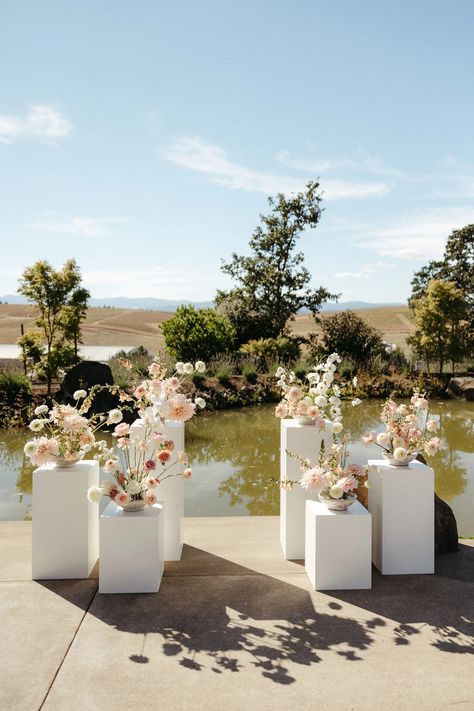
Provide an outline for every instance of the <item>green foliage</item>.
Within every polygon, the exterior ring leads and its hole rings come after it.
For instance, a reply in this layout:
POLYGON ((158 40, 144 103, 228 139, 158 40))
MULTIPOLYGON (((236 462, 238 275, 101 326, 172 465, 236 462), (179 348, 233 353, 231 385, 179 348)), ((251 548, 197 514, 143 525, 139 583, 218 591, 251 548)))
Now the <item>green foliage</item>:
POLYGON ((6 394, 7 401, 12 401, 20 394, 29 394, 31 390, 30 384, 27 378, 24 374, 8 370, 0 373, 0 391, 6 394))
POLYGON ((469 354, 471 349, 467 320, 469 315, 469 304, 463 291, 452 282, 437 279, 433 279, 428 285, 423 295, 417 298, 414 303, 416 330, 408 339, 418 357, 423 358, 429 371, 431 362, 436 361, 442 374, 445 362, 450 361, 454 372, 456 363, 462 362, 469 354))
POLYGON ((216 379, 223 385, 227 385, 235 373, 235 368, 233 364, 231 359, 225 360, 223 359, 215 370, 214 373, 216 379))
POLYGON ((190 376, 190 378, 195 387, 199 389, 201 387, 204 382, 206 378, 205 374, 195 371, 190 376))
POLYGON ((256 367, 250 364, 245 364, 242 369, 242 374, 247 381, 251 384, 255 384, 258 378, 258 373, 256 367))
POLYGON ((197 309, 192 306, 180 306, 172 318, 161 324, 161 329, 164 336, 167 349, 173 356, 180 360, 191 361, 201 359, 207 362, 215 354, 228 352, 232 350, 235 336, 234 329, 226 318, 212 309, 197 309))
POLYGON ((241 352, 253 356, 258 359, 262 367, 265 367, 269 362, 274 361, 282 362, 286 363, 291 362, 299 358, 300 352, 299 340, 294 338, 286 337, 278 337, 276 338, 269 338, 252 340, 240 347, 241 352))
POLYGON ((358 365, 364 364, 371 358, 382 352, 383 348, 382 334, 352 311, 342 311, 321 320, 322 336, 323 345, 326 353, 337 352, 341 357, 350 359, 358 365))
POLYGON ((311 273, 303 266, 304 254, 295 252, 297 242, 306 228, 315 228, 321 216, 319 186, 318 182, 309 182, 305 192, 287 197, 282 193, 269 198, 270 214, 260 216, 261 224, 255 230, 249 242, 251 256, 232 255, 231 261, 223 264, 222 271, 230 276, 236 283, 236 287, 228 292, 218 291, 215 301, 218 308, 230 321, 234 328, 238 345, 260 338, 274 338, 287 333, 287 324, 301 308, 308 308, 316 315, 324 301, 335 297, 324 288, 310 289, 311 273))
POLYGON ((75 261, 71 259, 66 262, 61 270, 56 270, 46 261, 38 261, 31 267, 25 269, 20 280, 18 291, 31 301, 35 303, 39 310, 39 315, 35 320, 35 328, 28 332, 18 341, 24 352, 24 360, 32 365, 39 376, 46 378, 50 394, 52 379, 58 375, 59 371, 77 362, 77 350, 80 339, 80 325, 86 314, 89 292, 81 286, 81 273, 75 261), (68 345, 71 340, 73 345, 68 345))

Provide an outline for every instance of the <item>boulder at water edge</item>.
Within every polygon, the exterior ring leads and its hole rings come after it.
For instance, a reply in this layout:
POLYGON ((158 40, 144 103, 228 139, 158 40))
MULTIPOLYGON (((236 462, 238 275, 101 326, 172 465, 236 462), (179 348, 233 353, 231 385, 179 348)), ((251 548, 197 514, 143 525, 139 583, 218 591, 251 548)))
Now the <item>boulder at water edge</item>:
POLYGON ((441 499, 435 494, 435 554, 454 552, 458 551, 459 547, 458 542, 458 533, 456 520, 453 512, 451 508, 445 501, 441 499))
POLYGON ((474 400, 474 376, 464 376, 460 377, 454 377, 450 379, 447 390, 449 394, 458 399, 462 399, 472 401, 474 400))
MULTIPOLYGON (((89 361, 85 360, 72 367, 66 374, 59 395, 58 400, 65 402, 74 403, 73 394, 76 390, 82 389, 89 391, 94 385, 113 385, 114 381, 110 367, 106 364, 94 361, 89 361)), ((119 401, 117 396, 105 389, 97 393, 88 414, 105 413, 118 406, 119 401)))

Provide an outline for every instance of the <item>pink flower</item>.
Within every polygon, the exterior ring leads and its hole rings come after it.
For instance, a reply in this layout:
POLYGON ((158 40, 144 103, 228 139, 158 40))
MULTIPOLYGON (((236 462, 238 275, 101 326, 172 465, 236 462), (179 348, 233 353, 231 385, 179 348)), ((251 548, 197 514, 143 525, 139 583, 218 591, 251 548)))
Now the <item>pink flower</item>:
POLYGON ((371 432, 366 435, 362 436, 362 441, 364 445, 368 445, 375 442, 376 440, 376 434, 375 432, 371 432))
POLYGON ((183 478, 187 479, 191 478, 192 474, 192 472, 191 468, 186 468, 183 472, 183 478))
POLYGON ((128 434, 131 426, 126 423, 122 422, 115 427, 114 432, 117 437, 122 437, 128 434))
POLYGON ((172 453, 168 450, 165 449, 160 451, 157 455, 157 458, 163 465, 171 459, 172 453))
POLYGON ((31 463, 36 466, 41 466, 53 462, 55 457, 59 456, 59 446, 58 441, 54 438, 49 439, 46 437, 41 437, 34 440, 36 447, 35 452, 30 457, 31 463))
POLYGON ((149 490, 147 490, 144 495, 144 500, 146 504, 150 506, 154 505, 157 501, 158 500, 156 495, 153 491, 149 490))
POLYGON ((131 499, 130 495, 126 492, 125 491, 121 491, 116 494, 114 501, 119 506, 124 506, 130 503, 131 499))
POLYGON ((144 481, 148 489, 152 489, 158 486, 160 482, 159 481, 159 480, 153 477, 146 477, 148 478, 144 481))
POLYGON ((308 403, 303 400, 299 402, 298 402, 297 406, 296 411, 298 415, 307 415, 308 413, 308 403))
POLYGON ((436 421, 432 419, 429 419, 427 423, 426 428, 429 432, 433 432, 437 431, 438 427, 438 425, 436 421))
POLYGON ((183 394, 178 394, 173 397, 164 403, 161 409, 161 414, 165 419, 173 421, 186 421, 192 418, 195 412, 196 405, 183 394))
POLYGON ((177 460, 178 462, 183 464, 187 463, 188 459, 187 455, 186 455, 185 451, 179 450, 177 456, 177 460))
POLYGON ((171 440, 167 440, 163 443, 164 445, 164 447, 170 451, 173 451, 175 447, 174 442, 171 440))
POLYGON ((155 376, 159 376, 159 375, 161 371, 161 367, 158 362, 154 362, 152 363, 151 363, 148 369, 149 373, 154 377, 155 376))
POLYGON ((156 463, 153 459, 149 459, 144 462, 144 466, 145 470, 149 471, 150 470, 154 470, 156 467, 156 463))
POLYGON ((364 469, 361 465, 357 464, 352 464, 347 467, 347 471, 352 475, 357 476, 363 476, 365 472, 364 473, 364 469))
POLYGON ((319 492, 323 489, 326 484, 326 479, 324 470, 320 467, 315 467, 305 471, 302 476, 300 480, 300 485, 304 490, 309 491, 319 492))
POLYGON ((312 418, 314 419, 318 417, 319 415, 319 409, 316 405, 312 405, 308 407, 307 415, 312 418))
POLYGON ((153 433, 152 438, 157 442, 161 443, 165 441, 165 438, 163 434, 158 432, 154 432, 156 433, 153 433))
POLYGON ((173 389, 176 390, 180 385, 180 381, 178 377, 174 376, 168 380, 168 382, 169 386, 173 389))
POLYGON ((126 437, 122 437, 117 440, 117 444, 119 448, 124 448, 128 446, 129 442, 127 438, 126 437))
POLYGON ((288 414, 288 406, 284 403, 280 403, 276 406, 275 411, 275 416, 282 419, 286 417, 288 414))
POLYGON ((134 392, 134 396, 138 399, 142 398, 142 397, 146 396, 147 392, 146 386, 143 383, 141 384, 135 388, 134 392))
POLYGON ((293 400, 297 400, 301 399, 302 395, 302 389, 296 386, 294 386, 289 388, 287 395, 288 399, 293 400))

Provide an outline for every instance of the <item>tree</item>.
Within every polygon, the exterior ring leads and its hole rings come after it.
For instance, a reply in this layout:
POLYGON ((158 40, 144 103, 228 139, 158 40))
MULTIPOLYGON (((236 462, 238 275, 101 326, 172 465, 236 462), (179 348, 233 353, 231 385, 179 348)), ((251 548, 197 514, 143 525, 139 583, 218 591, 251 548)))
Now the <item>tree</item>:
POLYGON ((20 342, 23 348, 29 349, 30 355, 35 354, 35 367, 47 379, 48 393, 50 393, 52 380, 60 369, 72 365, 77 359, 77 344, 80 339, 80 326, 85 314, 89 292, 81 286, 81 273, 74 259, 66 261, 61 270, 56 270, 46 261, 38 261, 31 267, 25 269, 21 278, 18 292, 37 305, 39 314, 35 321, 34 333, 27 332, 20 342), (74 351, 68 343, 68 339, 74 340, 74 351), (41 356, 38 352, 39 346, 41 350, 41 356))
POLYGON ((197 309, 192 306, 180 306, 173 317, 161 324, 161 328, 168 351, 175 357, 186 361, 199 359, 208 360, 213 356, 217 354, 231 351, 234 345, 235 332, 229 321, 213 309, 197 309))
POLYGON ((271 209, 269 215, 260 215, 261 224, 255 230, 249 242, 251 256, 243 256, 233 253, 231 261, 222 265, 222 271, 236 281, 236 287, 229 291, 218 291, 215 300, 219 311, 227 316, 234 327, 239 345, 253 339, 272 338, 287 334, 287 324, 301 308, 307 308, 315 315, 326 300, 338 298, 323 287, 316 289, 310 288, 311 274, 303 265, 304 255, 300 252, 295 253, 296 245, 305 228, 316 228, 321 215, 319 183, 309 181, 306 191, 286 198, 282 193, 268 199, 271 209))
POLYGON ((436 360, 439 365, 439 372, 442 373, 446 360, 451 362, 453 375, 456 363, 461 362, 468 353, 468 339, 466 333, 468 327, 467 320, 469 313, 469 305, 463 290, 457 287, 455 283, 438 279, 432 279, 429 283, 423 295, 416 299, 414 308, 416 328, 415 332, 407 340, 414 348, 416 354, 425 360, 428 372, 430 368, 430 362, 436 360))
POLYGON ((322 340, 326 353, 336 352, 342 357, 350 358, 357 364, 365 363, 371 358, 382 353, 384 349, 384 343, 380 332, 352 311, 342 311, 320 320, 322 331, 322 340))

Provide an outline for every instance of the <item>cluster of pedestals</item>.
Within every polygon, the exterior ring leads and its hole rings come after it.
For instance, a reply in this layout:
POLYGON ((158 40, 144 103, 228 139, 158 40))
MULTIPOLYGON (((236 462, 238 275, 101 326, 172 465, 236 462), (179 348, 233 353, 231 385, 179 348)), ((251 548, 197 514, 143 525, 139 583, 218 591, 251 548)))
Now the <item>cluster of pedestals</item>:
MULTIPOLYGON (((366 589, 371 587, 372 562, 383 575, 434 573, 434 471, 429 467, 416 461, 405 467, 392 466, 384 460, 369 460, 368 488, 368 510, 357 501, 344 511, 330 510, 298 486, 290 490, 282 489, 280 508, 280 537, 285 559, 305 559, 305 568, 315 590, 366 589)), ((294 480, 300 479, 299 464, 287 454, 294 451, 313 462, 320 449, 321 440, 327 446, 333 442, 330 424, 322 434, 313 426, 302 425, 292 420, 281 420, 281 480, 294 480)))
MULTIPOLYGON (((182 525, 184 514, 184 482, 181 476, 168 477, 159 487, 160 502, 136 512, 126 512, 111 501, 99 517, 99 505, 90 503, 87 498, 88 487, 99 485, 99 466, 95 460, 85 460, 65 469, 41 467, 33 472, 33 522, 32 577, 37 580, 46 579, 88 578, 99 558, 99 593, 155 592, 159 591, 165 560, 180 560, 183 546, 182 525)), ((162 428, 163 434, 175 443, 174 458, 184 447, 184 423, 168 422, 162 428)), ((132 427, 138 438, 144 430, 137 421, 132 427)), ((181 465, 176 464, 176 473, 181 465)))

